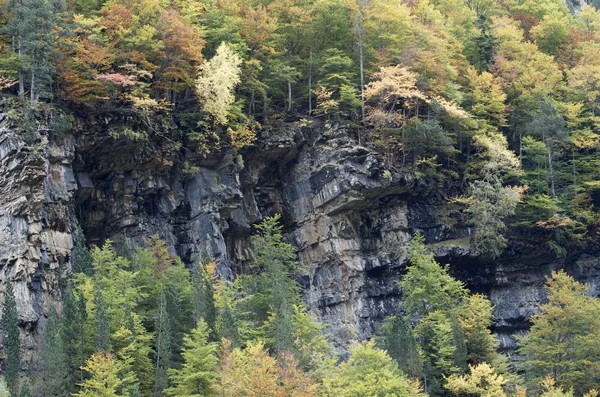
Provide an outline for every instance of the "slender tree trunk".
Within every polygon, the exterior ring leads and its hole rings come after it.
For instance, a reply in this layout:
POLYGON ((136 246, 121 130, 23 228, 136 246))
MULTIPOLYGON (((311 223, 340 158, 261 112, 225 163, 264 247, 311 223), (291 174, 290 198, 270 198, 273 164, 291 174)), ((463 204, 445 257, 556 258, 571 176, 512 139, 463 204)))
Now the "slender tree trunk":
POLYGON ((551 192, 552 198, 556 198, 554 172, 552 158, 552 151, 549 144, 547 142, 548 160, 548 164, 551 188, 551 192))
POLYGON ((361 103, 361 119, 363 123, 365 120, 365 98, 364 87, 365 83, 364 78, 364 46, 363 39, 362 16, 362 9, 360 15, 357 15, 355 22, 355 27, 357 36, 359 55, 360 81, 361 103))
POLYGON ((22 61, 23 55, 22 42, 23 42, 21 34, 19 34, 18 41, 18 55, 19 65, 18 69, 19 87, 19 96, 22 100, 24 97, 25 90, 24 85, 24 81, 25 77, 23 68, 22 67, 22 61))
POLYGON ((288 86, 288 112, 291 112, 292 108, 292 87, 291 80, 288 80, 287 84, 288 86))
POLYGON ((308 114, 312 116, 312 76, 313 50, 311 46, 310 50, 309 61, 309 68, 308 89, 308 95, 309 109, 308 114))
POLYGON ((30 94, 30 98, 31 102, 35 102, 37 100, 36 95, 36 88, 37 90, 36 83, 36 74, 34 70, 32 70, 31 75, 31 81, 30 94))

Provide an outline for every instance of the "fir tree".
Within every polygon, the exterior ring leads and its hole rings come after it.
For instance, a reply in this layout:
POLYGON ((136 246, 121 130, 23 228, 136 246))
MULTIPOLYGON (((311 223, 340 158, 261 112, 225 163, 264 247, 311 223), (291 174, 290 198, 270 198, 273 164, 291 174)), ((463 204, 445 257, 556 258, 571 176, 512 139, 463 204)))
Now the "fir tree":
POLYGON ((400 312, 395 315, 388 317, 385 321, 382 327, 383 338, 383 342, 386 349, 391 358, 395 360, 403 372, 412 378, 419 378, 422 373, 422 364, 418 352, 417 344, 413 334, 412 329, 408 321, 400 312))
POLYGON ((457 318, 454 313, 450 315, 450 319, 454 344, 456 348, 454 352, 454 365, 460 372, 464 372, 467 368, 467 362, 468 354, 467 347, 465 341, 465 336, 457 318))
POLYGON ((254 265, 264 269, 263 275, 268 284, 267 287, 270 291, 269 302, 270 309, 274 316, 273 341, 275 352, 291 352, 294 347, 293 337, 294 329, 293 323, 294 311, 294 304, 297 297, 296 293, 298 286, 291 276, 292 272, 297 266, 297 261, 293 247, 289 243, 283 242, 282 227, 279 223, 279 215, 264 220, 258 227, 261 234, 253 239, 256 251, 256 260, 254 265))
POLYGON ((156 397, 164 395, 163 391, 169 386, 168 378, 168 370, 171 366, 172 351, 171 348, 171 329, 169 315, 167 311, 167 302, 164 290, 160 296, 158 317, 156 346, 155 376, 154 395, 156 397))
POLYGON ((94 301, 96 308, 95 318, 96 324, 96 350, 99 351, 108 352, 110 347, 110 330, 109 321, 107 317, 106 310, 106 306, 104 300, 103 295, 98 286, 96 286, 95 291, 94 297, 94 301))
POLYGON ((184 337, 184 346, 182 352, 183 364, 181 369, 169 369, 168 373, 173 387, 166 389, 165 393, 175 397, 196 396, 203 396, 208 397, 216 394, 214 384, 217 378, 218 359, 216 354, 218 347, 217 343, 208 343, 209 330, 207 325, 204 320, 200 319, 196 327, 192 330, 190 334, 184 337))
POLYGON ((19 395, 19 386, 20 356, 20 338, 19 321, 12 281, 9 280, 6 284, 4 295, 4 300, 2 312, 2 316, 3 344, 5 356, 4 371, 6 381, 11 396, 15 397, 19 395))
POLYGON ((86 239, 82 229, 79 226, 76 231, 75 244, 72 254, 72 271, 74 274, 81 273, 88 275, 92 275, 92 258, 86 246, 86 239))
POLYGON ((61 342, 64 348, 68 375, 64 381, 69 392, 74 392, 76 388, 77 383, 83 381, 83 373, 81 369, 84 363, 84 346, 85 324, 85 302, 83 296, 80 296, 80 301, 77 300, 71 286, 67 285, 62 295, 63 311, 60 333, 61 342))
POLYGON ((44 361, 43 384, 43 391, 45 396, 63 396, 68 394, 69 390, 69 364, 66 356, 66 352, 61 334, 61 323, 54 308, 51 308, 48 316, 48 320, 45 331, 43 361, 44 361))
POLYGON ((198 263, 192 272, 192 281, 194 289, 194 317, 196 321, 203 319, 206 323, 212 333, 214 333, 217 317, 217 313, 214 296, 212 279, 206 264, 198 263))

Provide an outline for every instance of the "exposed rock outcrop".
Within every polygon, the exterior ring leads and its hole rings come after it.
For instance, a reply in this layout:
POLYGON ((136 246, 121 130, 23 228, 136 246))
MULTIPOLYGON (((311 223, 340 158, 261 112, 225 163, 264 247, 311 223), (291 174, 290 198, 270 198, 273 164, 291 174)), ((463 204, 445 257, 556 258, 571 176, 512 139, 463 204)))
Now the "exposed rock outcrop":
POLYGON ((89 121, 76 120, 72 131, 61 136, 50 129, 39 129, 33 143, 26 144, 4 113, 0 118, 0 284, 10 277, 14 280, 26 349, 31 354, 40 340, 48 307, 59 303, 58 280, 59 268, 68 268, 76 225, 81 225, 90 243, 98 244, 108 238, 118 240, 122 234, 130 244, 143 244, 145 237, 158 233, 172 251, 189 264, 206 254, 214 258, 225 277, 244 270, 252 256, 252 225, 269 215, 281 212, 287 239, 296 246, 304 271, 298 280, 304 285, 306 301, 325 323, 335 345, 342 354, 350 339, 372 337, 380 320, 401 308, 401 291, 396 281, 401 279, 407 261, 406 252, 411 235, 420 230, 440 260, 451 264, 452 272, 475 291, 487 293, 496 307, 496 330, 505 348, 514 349, 514 334, 527 328, 528 320, 543 297, 544 278, 552 269, 565 268, 592 287, 593 293, 600 293, 600 263, 593 254, 557 261, 551 251, 521 243, 513 245, 503 257, 493 262, 473 255, 469 250, 469 228, 461 224, 449 229, 440 215, 443 191, 429 183, 386 170, 380 155, 358 144, 355 133, 346 127, 317 121, 275 124, 265 127, 256 146, 239 156, 224 153, 210 161, 176 145, 178 130, 167 120, 159 118, 151 122, 125 115, 89 121))

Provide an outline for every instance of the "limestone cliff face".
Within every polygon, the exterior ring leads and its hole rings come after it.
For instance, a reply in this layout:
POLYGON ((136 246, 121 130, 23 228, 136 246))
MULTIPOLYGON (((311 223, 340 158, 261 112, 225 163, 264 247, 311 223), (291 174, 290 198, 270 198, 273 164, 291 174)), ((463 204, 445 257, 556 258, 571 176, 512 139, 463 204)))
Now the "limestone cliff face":
MULTIPOLYGON (((114 115, 101 119, 75 121, 73 130, 62 135, 42 127, 30 143, 25 143, 14 123, 4 114, 0 114, 0 286, 9 277, 14 280, 26 351, 30 358, 38 347, 50 304, 60 308, 58 286, 59 271, 68 271, 74 231, 80 224, 91 244, 125 235, 129 244, 144 244, 144 238, 157 233, 167 242, 172 252, 190 264, 206 253, 219 263, 219 270, 226 278, 243 271, 252 257, 252 224, 280 212, 288 240, 296 247, 304 273, 298 276, 310 308, 328 325, 327 330, 340 354, 352 338, 371 338, 382 318, 401 309, 401 291, 396 281, 401 279, 406 263, 406 251, 411 235, 421 230, 440 260, 451 264, 452 272, 475 291, 487 293, 495 304, 496 330, 505 348, 514 349, 514 334, 528 327, 528 319, 543 298, 543 277, 553 269, 566 268, 600 293, 600 263, 593 254, 557 261, 549 251, 522 243, 513 244, 505 256, 493 262, 474 256, 469 250, 469 229, 465 226, 445 227, 439 211, 444 190, 423 180, 415 180, 399 173, 385 171, 380 155, 360 145, 354 132, 342 126, 317 121, 268 125, 262 132, 257 146, 238 156, 224 152, 210 159, 201 159, 191 150, 177 148, 178 130, 167 120, 144 121, 128 115, 114 115)), ((40 125, 52 125, 51 120, 40 120, 40 125)))

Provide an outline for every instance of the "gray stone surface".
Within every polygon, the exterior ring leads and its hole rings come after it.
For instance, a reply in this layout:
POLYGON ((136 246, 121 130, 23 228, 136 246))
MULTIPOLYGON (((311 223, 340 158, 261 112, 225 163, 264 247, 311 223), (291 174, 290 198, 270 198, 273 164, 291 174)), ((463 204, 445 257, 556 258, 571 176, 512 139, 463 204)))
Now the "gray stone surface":
POLYGON ((422 232, 439 260, 451 264, 451 271, 474 291, 486 293, 495 305, 495 329, 503 347, 510 351, 516 348, 514 334, 524 331, 543 296, 544 277, 553 269, 565 268, 590 286, 593 294, 600 294, 600 262, 593 253, 558 261, 550 251, 524 244, 512 246, 504 256, 494 261, 474 256, 469 250, 469 228, 459 223, 450 229, 439 214, 444 191, 425 180, 414 180, 398 172, 387 173, 380 155, 358 144, 351 129, 321 122, 277 124, 265 127, 256 147, 245 151, 241 159, 226 151, 210 159, 201 159, 190 150, 179 148, 173 143, 180 139, 174 125, 159 119, 151 126, 130 116, 118 115, 89 123, 76 119, 74 130, 62 136, 55 136, 50 129, 39 129, 35 143, 28 145, 22 141, 18 130, 0 114, 0 288, 8 276, 14 280, 26 354, 30 358, 39 346, 49 306, 61 307, 58 286, 58 266, 68 271, 74 231, 81 224, 90 244, 100 244, 107 239, 118 240, 123 233, 129 245, 144 244, 146 237, 156 234, 167 241, 169 248, 189 265, 205 254, 214 258, 225 278, 244 271, 252 257, 252 225, 271 215, 281 213, 287 239, 296 247, 303 271, 297 275, 311 310, 327 324, 327 332, 341 355, 351 340, 371 337, 384 317, 402 309, 399 281, 405 269, 408 242, 416 231, 422 232), (136 142, 114 133, 126 128, 147 131, 147 138, 136 142))

